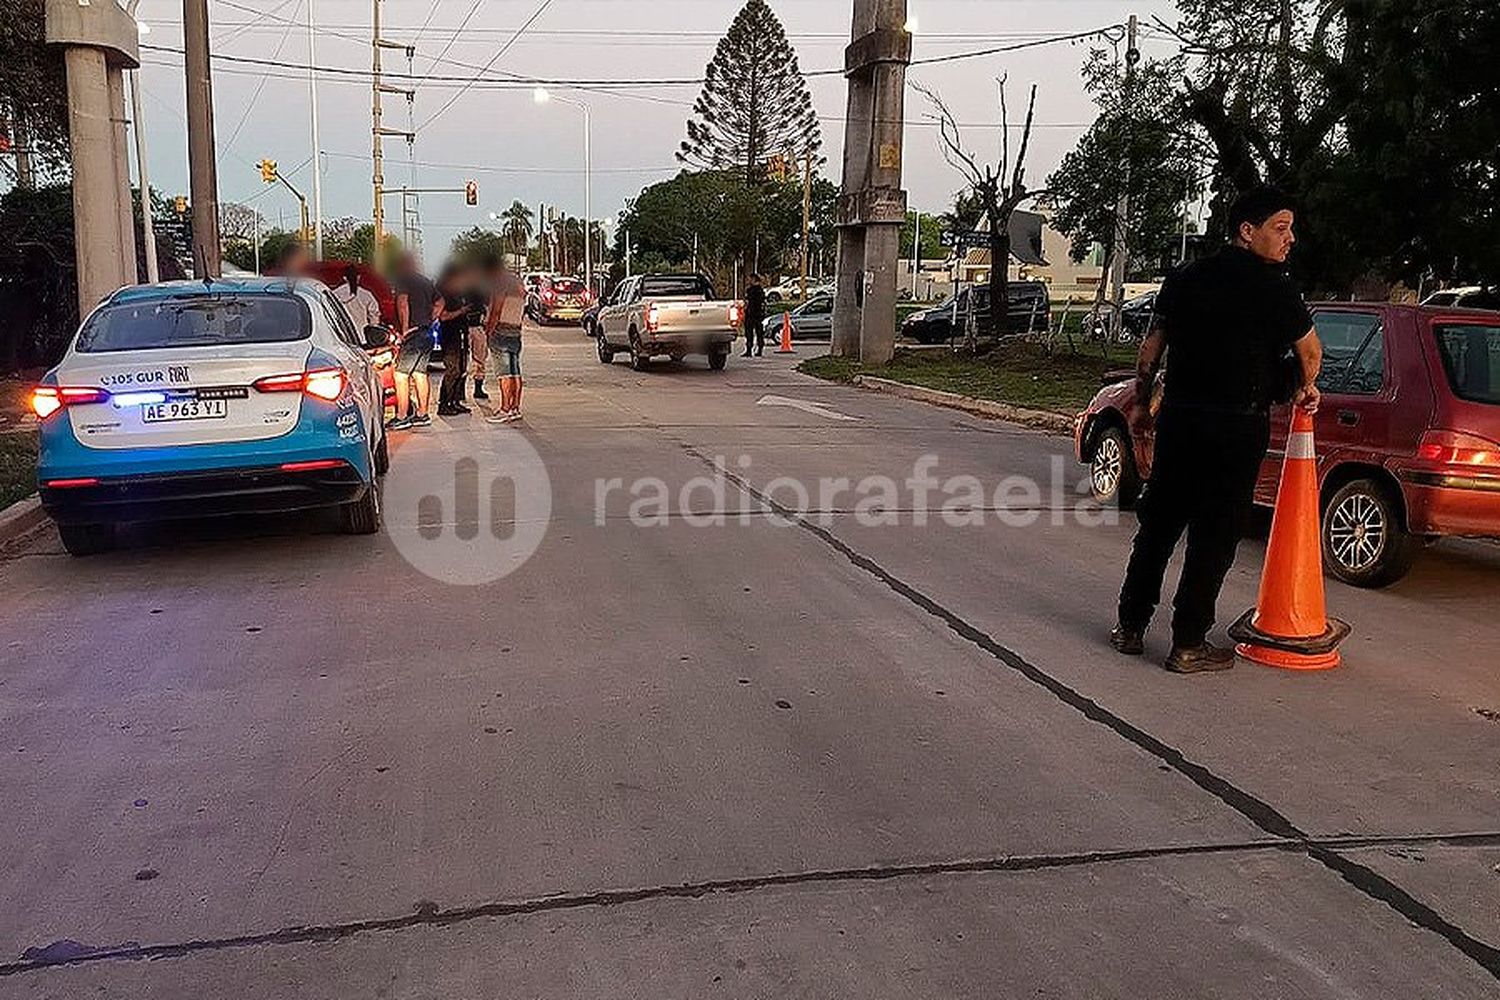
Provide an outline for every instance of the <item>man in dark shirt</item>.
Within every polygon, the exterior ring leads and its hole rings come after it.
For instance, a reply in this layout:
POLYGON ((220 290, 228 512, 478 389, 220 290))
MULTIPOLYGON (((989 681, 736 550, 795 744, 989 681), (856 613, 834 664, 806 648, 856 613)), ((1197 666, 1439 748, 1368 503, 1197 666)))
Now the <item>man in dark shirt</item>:
POLYGON ((762 355, 764 347, 765 293, 762 277, 758 274, 753 274, 750 279, 745 292, 745 307, 743 321, 746 342, 744 356, 750 357, 753 349, 754 354, 762 355))
POLYGON ((1207 642, 1222 584, 1233 563, 1241 529, 1269 442, 1269 408, 1282 394, 1283 359, 1290 351, 1297 361, 1293 404, 1315 412, 1320 398, 1315 384, 1322 351, 1307 307, 1282 268, 1294 242, 1292 202, 1281 192, 1265 188, 1246 193, 1232 208, 1229 219, 1232 242, 1221 251, 1169 275, 1158 295, 1153 324, 1140 349, 1132 428, 1137 434, 1147 427, 1157 368, 1167 351, 1170 363, 1159 413, 1151 475, 1139 506, 1139 526, 1120 599, 1118 624, 1110 636, 1113 647, 1133 656, 1144 652, 1144 634, 1159 601, 1167 563, 1184 532, 1188 535, 1184 567, 1174 603, 1173 646, 1165 667, 1181 674, 1231 668, 1235 654, 1207 642))
POLYGON ((430 384, 427 369, 433 348, 432 329, 439 297, 434 285, 419 269, 413 255, 404 252, 398 260, 395 278, 396 307, 401 343, 395 365, 396 416, 389 426, 396 430, 430 426, 430 384))

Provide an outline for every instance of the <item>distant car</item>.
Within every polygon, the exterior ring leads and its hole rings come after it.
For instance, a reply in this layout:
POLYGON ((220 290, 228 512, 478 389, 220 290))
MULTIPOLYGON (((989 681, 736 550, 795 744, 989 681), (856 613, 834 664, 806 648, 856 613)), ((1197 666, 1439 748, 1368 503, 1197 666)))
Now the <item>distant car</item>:
POLYGON ((1500 310, 1500 293, 1494 289, 1477 286, 1465 286, 1436 291, 1427 296, 1421 304, 1425 306, 1472 308, 1492 310, 1500 310))
MULTIPOLYGON (((790 318, 793 339, 830 339, 832 334, 833 297, 825 295, 810 298, 804 303, 788 311, 785 315, 790 318)), ((784 321, 781 313, 766 317, 762 324, 766 342, 779 342, 784 321)))
POLYGON ((87 316, 61 360, 32 391, 31 404, 40 422, 39 491, 42 507, 56 520, 66 550, 78 556, 109 549, 119 523, 329 507, 337 508, 348 533, 374 533, 380 525, 378 478, 389 466, 380 381, 367 355, 369 345, 322 283, 274 278, 174 282, 120 289, 87 316))
MULTIPOLYGON (((902 322, 901 335, 925 344, 939 343, 962 335, 967 324, 972 302, 975 321, 983 329, 990 316, 990 291, 988 285, 977 284, 964 287, 938 305, 912 313, 902 322)), ((1010 332, 1045 331, 1050 324, 1050 296, 1046 283, 1037 281, 1025 282, 1008 282, 1010 332)))
POLYGON ((544 324, 555 322, 577 322, 588 308, 595 303, 595 297, 582 280, 569 277, 549 277, 541 278, 534 293, 528 294, 528 306, 531 316, 536 322, 544 324))
MULTIPOLYGON (((1322 542, 1325 565, 1338 578, 1358 587, 1382 587, 1405 576, 1422 542, 1446 535, 1500 537, 1500 312, 1383 304, 1330 303, 1313 306, 1313 319, 1326 353, 1319 385, 1324 397, 1315 423, 1322 506, 1322 542)), ((1075 421, 1075 454, 1090 470, 1090 484, 1097 499, 1129 505, 1150 473, 1154 432, 1132 436, 1127 419, 1136 397, 1132 376, 1104 388, 1075 421)), ((1272 443, 1254 497, 1259 504, 1274 505, 1289 422, 1289 410, 1283 405, 1272 412, 1272 443)))
POLYGON ((618 286, 598 314, 596 346, 601 363, 611 364, 616 353, 629 353, 633 369, 646 372, 653 357, 667 355, 678 362, 690 354, 706 354, 711 369, 723 370, 742 322, 743 308, 739 301, 716 300, 711 280, 699 274, 646 274, 626 279, 618 286))

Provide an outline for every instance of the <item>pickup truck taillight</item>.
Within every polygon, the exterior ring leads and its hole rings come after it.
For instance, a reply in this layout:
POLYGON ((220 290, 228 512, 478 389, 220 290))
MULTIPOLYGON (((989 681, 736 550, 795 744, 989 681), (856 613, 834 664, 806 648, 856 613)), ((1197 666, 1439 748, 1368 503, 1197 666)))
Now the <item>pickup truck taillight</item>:
POLYGON ((1500 444, 1466 433, 1449 430, 1430 430, 1424 434, 1418 446, 1417 458, 1427 461, 1450 465, 1500 466, 1500 444))
POLYGON ((728 313, 729 324, 733 327, 738 328, 742 325, 743 317, 743 311, 740 302, 735 302, 730 305, 728 313))
POLYGON ((645 323, 648 331, 654 333, 658 331, 660 326, 660 313, 657 305, 653 303, 648 307, 645 317, 645 323))

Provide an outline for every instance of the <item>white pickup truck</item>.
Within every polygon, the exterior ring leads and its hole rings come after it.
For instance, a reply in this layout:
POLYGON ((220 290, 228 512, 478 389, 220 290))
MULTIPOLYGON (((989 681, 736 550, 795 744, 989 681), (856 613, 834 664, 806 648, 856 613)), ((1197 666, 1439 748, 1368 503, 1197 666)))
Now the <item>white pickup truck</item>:
POLYGON ((743 319, 743 308, 738 301, 716 301, 711 283, 705 276, 692 274, 646 274, 625 279, 601 306, 594 326, 597 331, 597 349, 601 363, 611 363, 616 353, 629 353, 633 370, 645 371, 653 357, 668 356, 677 361, 692 353, 706 355, 712 370, 723 370, 743 319))

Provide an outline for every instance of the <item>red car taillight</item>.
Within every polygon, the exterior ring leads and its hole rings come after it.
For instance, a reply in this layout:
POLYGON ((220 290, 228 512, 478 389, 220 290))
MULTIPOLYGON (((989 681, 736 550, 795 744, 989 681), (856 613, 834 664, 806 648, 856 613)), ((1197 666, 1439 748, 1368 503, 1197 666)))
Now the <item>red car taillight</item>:
POLYGON ((1431 430, 1424 434, 1418 446, 1417 457, 1425 461, 1454 465, 1500 466, 1500 444, 1466 433, 1448 430, 1431 430))
POLYGON ((110 397, 109 391, 96 387, 70 387, 36 386, 33 391, 30 400, 31 409, 40 419, 44 419, 66 406, 106 402, 110 397))
POLYGON ((340 368, 324 368, 295 373, 262 377, 251 384, 254 389, 261 393, 284 392, 302 392, 329 401, 337 400, 342 394, 347 381, 346 373, 340 368))
POLYGON ((737 328, 741 326, 743 318, 743 313, 742 308, 739 302, 735 302, 730 305, 728 313, 729 322, 731 326, 737 328))

